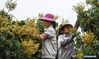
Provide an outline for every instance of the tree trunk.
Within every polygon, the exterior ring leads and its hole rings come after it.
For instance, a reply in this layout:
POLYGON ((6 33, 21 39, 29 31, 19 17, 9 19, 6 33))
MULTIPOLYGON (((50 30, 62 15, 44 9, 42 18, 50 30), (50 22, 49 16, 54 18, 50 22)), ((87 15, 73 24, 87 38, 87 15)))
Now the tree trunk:
POLYGON ((76 22, 74 26, 78 31, 78 29, 80 25, 80 21, 79 23, 78 16, 76 22))

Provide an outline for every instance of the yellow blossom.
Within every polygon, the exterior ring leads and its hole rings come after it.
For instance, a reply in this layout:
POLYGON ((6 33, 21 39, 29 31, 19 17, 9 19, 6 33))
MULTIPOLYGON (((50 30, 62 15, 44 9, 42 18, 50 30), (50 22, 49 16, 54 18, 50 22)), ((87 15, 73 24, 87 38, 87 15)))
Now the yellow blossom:
POLYGON ((81 50, 77 51, 77 53, 76 58, 79 59, 83 59, 83 52, 81 50))
POLYGON ((74 27, 72 28, 70 28, 70 33, 73 33, 71 34, 76 33, 77 29, 74 27))
POLYGON ((23 46, 25 51, 24 51, 26 55, 27 53, 28 58, 29 57, 37 52, 38 48, 39 48, 39 44, 35 44, 35 41, 34 41, 30 39, 28 40, 26 40, 22 41, 22 46, 23 46))
POLYGON ((88 31, 88 33, 87 31, 85 35, 85 32, 83 36, 82 35, 82 40, 85 44, 90 45, 92 45, 95 40, 98 39, 94 36, 96 35, 90 31, 88 31))

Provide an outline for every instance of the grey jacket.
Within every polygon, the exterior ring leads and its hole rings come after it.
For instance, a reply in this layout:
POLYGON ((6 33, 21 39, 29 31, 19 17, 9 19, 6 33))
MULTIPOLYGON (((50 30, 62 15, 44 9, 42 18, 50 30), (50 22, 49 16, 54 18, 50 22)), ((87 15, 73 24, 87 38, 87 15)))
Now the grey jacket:
POLYGON ((73 35, 70 34, 66 36, 63 34, 64 35, 60 35, 58 38, 58 59, 71 59, 73 55, 74 57, 75 54, 74 48, 74 44, 73 39, 71 39, 69 38, 73 35))
POLYGON ((42 58, 55 58, 57 53, 57 44, 56 37, 56 33, 55 29, 51 26, 50 27, 46 29, 44 33, 47 34, 47 38, 42 41, 42 58))

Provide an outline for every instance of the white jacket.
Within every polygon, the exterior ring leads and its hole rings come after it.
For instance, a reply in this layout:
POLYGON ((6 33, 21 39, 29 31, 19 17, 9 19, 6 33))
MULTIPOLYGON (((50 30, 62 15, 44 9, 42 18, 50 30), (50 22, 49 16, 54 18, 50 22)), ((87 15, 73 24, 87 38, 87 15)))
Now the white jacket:
POLYGON ((55 58, 57 53, 57 44, 56 37, 56 33, 55 29, 51 26, 50 27, 46 29, 44 33, 48 35, 48 37, 42 41, 42 58, 55 58))
POLYGON ((73 39, 71 39, 69 38, 73 35, 72 34, 68 34, 67 36, 63 34, 64 35, 60 35, 58 38, 58 59, 71 59, 74 54, 75 56, 74 45, 73 39))

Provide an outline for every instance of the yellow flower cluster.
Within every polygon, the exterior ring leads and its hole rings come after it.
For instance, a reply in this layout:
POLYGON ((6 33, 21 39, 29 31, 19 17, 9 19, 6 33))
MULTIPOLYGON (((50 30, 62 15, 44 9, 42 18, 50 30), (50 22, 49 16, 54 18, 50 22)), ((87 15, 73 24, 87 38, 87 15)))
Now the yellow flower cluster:
POLYGON ((97 3, 99 8, 99 1, 97 3))
POLYGON ((9 31, 9 26, 11 23, 12 18, 9 18, 9 20, 5 17, 0 16, 0 33, 4 30, 9 31))
POLYGON ((23 46, 25 51, 24 51, 27 56, 29 57, 33 54, 34 54, 38 51, 39 45, 39 43, 37 44, 34 43, 36 42, 31 39, 28 40, 26 40, 22 41, 22 46, 23 46))
POLYGON ((83 11, 85 7, 84 3, 80 2, 78 2, 76 6, 75 4, 73 7, 73 10, 78 14, 83 11))
POLYGON ((76 59, 83 59, 83 53, 80 49, 79 51, 77 51, 76 59))
POLYGON ((14 2, 11 0, 7 0, 6 5, 5 3, 7 10, 8 8, 10 12, 11 11, 16 8, 17 4, 16 1, 14 2))
POLYGON ((96 41, 97 37, 96 39, 95 34, 90 31, 88 31, 87 33, 86 31, 86 35, 84 32, 84 35, 82 37, 82 42, 83 42, 88 45, 90 46, 91 45, 95 42, 93 41, 96 41))
POLYGON ((70 33, 73 33, 71 34, 76 33, 77 29, 74 27, 72 28, 70 28, 70 33))
POLYGON ((27 20, 25 25, 23 26, 21 30, 24 29, 28 35, 28 37, 31 37, 33 39, 37 39, 39 35, 39 30, 37 28, 35 21, 35 19, 31 20, 30 18, 29 20, 27 20))
POLYGON ((87 23, 90 24, 90 20, 88 16, 88 18, 87 23))
POLYGON ((15 28, 13 29, 14 30, 14 34, 17 34, 19 39, 20 38, 22 42, 22 45, 23 46, 25 51, 24 52, 27 54, 27 57, 30 57, 32 54, 35 54, 38 50, 40 44, 39 43, 36 43, 40 41, 39 39, 41 39, 39 38, 39 32, 38 29, 37 30, 36 23, 35 23, 35 20, 27 19, 27 20, 25 20, 25 22, 26 24, 20 27, 20 26, 17 26, 17 24, 16 25, 13 25, 13 28, 15 28), (26 37, 25 38, 22 38, 22 36, 26 35, 26 37), (15 30, 14 29, 15 29, 15 30))
POLYGON ((38 50, 40 43, 38 42, 42 42, 38 39, 40 39, 39 36, 39 32, 36 25, 35 20, 36 19, 32 19, 28 18, 27 20, 23 20, 25 21, 25 25, 21 26, 18 24, 18 21, 15 21, 15 24, 12 24, 12 18, 8 19, 9 18, 5 17, 0 16, 0 33, 1 35, 4 30, 11 33, 13 35, 17 38, 22 41, 22 43, 21 41, 23 48, 24 46, 24 51, 26 55, 27 53, 27 57, 29 57, 33 54, 34 54, 38 51, 40 50, 38 50), (26 37, 23 38, 23 36, 25 36, 26 34, 26 37))
MULTIPOLYGON (((38 30, 34 20, 26 20, 26 24, 22 26, 20 30, 18 31, 18 35, 21 36, 26 35, 26 39, 34 39, 35 41, 35 38, 38 42, 39 40, 37 39, 41 39, 39 37, 39 30, 38 30)), ((20 38, 20 37, 19 36, 19 38, 20 38)))

